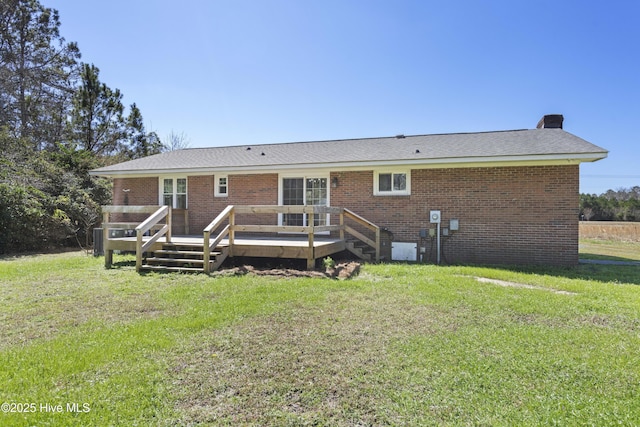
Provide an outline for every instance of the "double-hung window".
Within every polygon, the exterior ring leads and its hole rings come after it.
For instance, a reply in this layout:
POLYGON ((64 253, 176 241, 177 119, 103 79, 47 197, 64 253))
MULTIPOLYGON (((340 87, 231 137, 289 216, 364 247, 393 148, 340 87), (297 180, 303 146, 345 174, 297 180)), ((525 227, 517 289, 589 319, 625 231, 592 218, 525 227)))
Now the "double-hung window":
POLYGON ((410 171, 376 171, 374 174, 374 195, 410 195, 410 171))
POLYGON ((187 178, 162 178, 161 183, 162 197, 161 204, 169 206, 176 209, 187 209, 187 178))
POLYGON ((228 176, 224 175, 217 175, 215 179, 215 188, 214 193, 215 197, 227 197, 228 195, 228 176))

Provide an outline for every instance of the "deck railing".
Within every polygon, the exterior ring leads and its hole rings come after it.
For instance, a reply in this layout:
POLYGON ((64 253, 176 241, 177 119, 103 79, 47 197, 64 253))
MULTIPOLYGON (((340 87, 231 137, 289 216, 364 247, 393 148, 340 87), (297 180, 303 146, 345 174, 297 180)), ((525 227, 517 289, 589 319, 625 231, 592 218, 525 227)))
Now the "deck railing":
POLYGON ((228 205, 204 230, 204 270, 209 273, 211 252, 228 235, 229 246, 228 244, 229 256, 233 256, 233 246, 236 232, 260 233, 297 233, 306 234, 308 242, 307 259, 307 267, 312 269, 315 262, 314 251, 314 237, 316 233, 331 232, 339 232, 340 238, 343 242, 347 233, 375 249, 375 262, 380 261, 380 230, 376 225, 345 208, 322 206, 282 206, 262 205, 240 206, 228 205), (237 224, 236 219, 236 214, 301 214, 306 215, 306 225, 263 225, 237 224), (314 225, 315 215, 339 215, 339 225, 314 225), (345 223, 345 219, 351 220, 373 232, 375 238, 371 239, 345 223), (224 225, 224 226, 215 239, 211 242, 211 234, 224 225))
POLYGON ((234 234, 233 226, 235 221, 234 206, 229 204, 204 230, 203 245, 204 256, 203 254, 204 266, 204 272, 208 274, 211 268, 210 262, 211 258, 211 251, 215 249, 225 237, 229 236, 229 251, 232 251, 234 239, 234 234), (220 231, 215 239, 210 243, 211 233, 219 228, 228 218, 230 222, 220 231))
MULTIPOLYGON (((342 225, 344 225, 344 231, 375 249, 375 261, 380 262, 380 228, 375 224, 364 218, 345 208, 343 208, 343 212, 340 220, 342 225), (349 219, 374 233, 374 238, 373 240, 364 235, 348 225, 344 223, 344 219, 349 219)), ((344 239, 343 234, 340 238, 344 239)))
POLYGON ((171 243, 171 208, 168 206, 163 206, 158 209, 144 221, 135 228, 137 241, 136 246, 136 269, 138 272, 141 270, 143 253, 148 251, 157 240, 166 235, 166 242, 171 243), (155 234, 145 241, 143 239, 144 234, 146 233, 156 226, 159 222, 167 217, 166 222, 155 234))
MULTIPOLYGON (((237 232, 254 233, 294 233, 306 235, 308 243, 303 256, 307 258, 307 268, 313 268, 317 253, 313 247, 316 233, 335 233, 344 243, 348 234, 374 249, 374 261, 380 262, 380 228, 373 223, 345 208, 321 206, 281 206, 262 205, 240 206, 228 205, 203 231, 203 270, 208 274, 211 269, 212 252, 225 238, 229 241, 224 251, 224 256, 233 256, 234 246, 237 232), (247 222, 247 215, 270 215, 301 214, 306 216, 305 225, 238 224, 237 214, 243 222, 247 222), (338 224, 327 225, 322 221, 323 225, 313 225, 319 216, 334 220, 338 217, 338 224)), ((167 243, 171 242, 172 209, 167 206, 103 206, 103 238, 105 254, 105 267, 111 266, 114 249, 129 250, 133 249, 133 236, 123 239, 110 239, 110 230, 116 229, 135 230, 136 269, 140 271, 142 267, 143 254, 158 246, 158 241, 164 237, 167 243), (110 214, 150 214, 141 222, 110 222, 110 214)))
POLYGON ((166 235, 166 242, 171 242, 171 208, 167 206, 102 206, 103 218, 102 229, 103 227, 103 241, 105 256, 105 266, 110 267, 113 260, 113 250, 118 248, 114 248, 110 241, 110 230, 116 229, 125 230, 135 230, 136 238, 136 270, 140 271, 142 264, 142 255, 156 242, 162 237, 166 235), (111 222, 110 214, 151 214, 143 222, 111 222), (158 231, 145 241, 143 235, 153 229, 158 231), (166 218, 165 224, 159 222, 166 218))

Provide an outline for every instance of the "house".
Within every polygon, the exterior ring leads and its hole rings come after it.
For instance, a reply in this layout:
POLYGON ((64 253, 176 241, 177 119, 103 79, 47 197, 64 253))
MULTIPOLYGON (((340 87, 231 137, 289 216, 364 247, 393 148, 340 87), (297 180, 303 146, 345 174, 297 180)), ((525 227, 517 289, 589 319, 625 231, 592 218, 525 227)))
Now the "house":
MULTIPOLYGON (((93 170, 93 175, 113 178, 113 205, 167 205, 173 208, 173 235, 200 235, 210 222, 229 205, 326 206, 347 208, 383 229, 381 257, 436 261, 436 256, 450 263, 488 263, 575 265, 578 258, 579 163, 596 161, 607 157, 607 151, 563 130, 563 115, 547 115, 542 118, 535 129, 486 132, 382 137, 375 138, 185 149, 151 156, 93 170), (439 215, 439 222, 430 218, 431 213, 439 215)), ((337 220, 330 213, 309 215, 282 211, 260 221, 286 226, 325 225, 337 220)))

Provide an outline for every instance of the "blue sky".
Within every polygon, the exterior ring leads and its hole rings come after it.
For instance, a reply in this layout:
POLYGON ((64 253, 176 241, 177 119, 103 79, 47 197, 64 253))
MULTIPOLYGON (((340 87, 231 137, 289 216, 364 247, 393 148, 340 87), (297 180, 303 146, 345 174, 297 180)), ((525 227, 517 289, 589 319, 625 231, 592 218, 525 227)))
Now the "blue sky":
POLYGON ((110 0, 106 3, 83 0, 41 0, 44 5, 60 10, 62 36, 78 43, 85 62, 98 65, 102 82, 123 92, 125 104, 137 103, 144 117, 146 127, 164 137, 172 131, 188 135, 191 147, 373 137, 406 134, 450 133, 533 128, 544 114, 564 114, 564 129, 610 151, 608 159, 581 165, 581 192, 596 193, 640 184, 640 24, 640 2, 613 0, 603 3, 590 0, 536 1, 490 0, 413 1, 403 0, 170 0, 110 0))

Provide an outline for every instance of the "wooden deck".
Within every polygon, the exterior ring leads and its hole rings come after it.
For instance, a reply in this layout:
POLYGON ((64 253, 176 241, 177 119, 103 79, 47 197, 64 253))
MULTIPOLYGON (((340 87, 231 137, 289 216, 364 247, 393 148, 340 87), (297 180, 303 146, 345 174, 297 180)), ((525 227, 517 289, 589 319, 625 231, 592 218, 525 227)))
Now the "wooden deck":
MULTIPOLYGON (((310 258, 309 249, 309 243, 307 237, 294 236, 270 237, 244 237, 236 235, 233 248, 233 256, 302 259, 310 258)), ((345 242, 338 238, 320 237, 315 237, 313 241, 313 253, 311 257, 315 259, 323 258, 342 251, 346 249, 345 242)), ((132 252, 136 252, 137 241, 136 237, 109 238, 109 245, 111 249, 132 252)), ((170 243, 177 246, 194 246, 203 247, 205 239, 201 236, 172 236, 170 243)), ((149 252, 157 251, 167 244, 166 239, 160 239, 151 245, 149 252)), ((229 239, 225 238, 219 243, 218 247, 229 247, 229 239)), ((143 242, 150 240, 145 236, 143 242)))
POLYGON ((299 259, 306 259, 308 269, 314 268, 316 261, 346 249, 363 259, 377 262, 380 258, 380 230, 376 225, 344 208, 320 206, 237 206, 229 205, 203 231, 202 236, 171 236, 172 209, 167 206, 103 206, 103 241, 106 267, 111 267, 114 250, 136 252, 136 270, 149 269, 210 272, 218 268, 226 258, 236 256, 299 259), (314 224, 314 219, 333 216, 337 224, 329 225, 320 220, 321 225, 271 225, 260 222, 256 224, 237 224, 237 214, 251 217, 269 215, 299 214, 304 215, 306 224, 314 224), (150 214, 145 220, 139 223, 127 222, 110 222, 110 214, 150 214), (112 230, 120 229, 134 234, 127 237, 112 236, 112 230))

